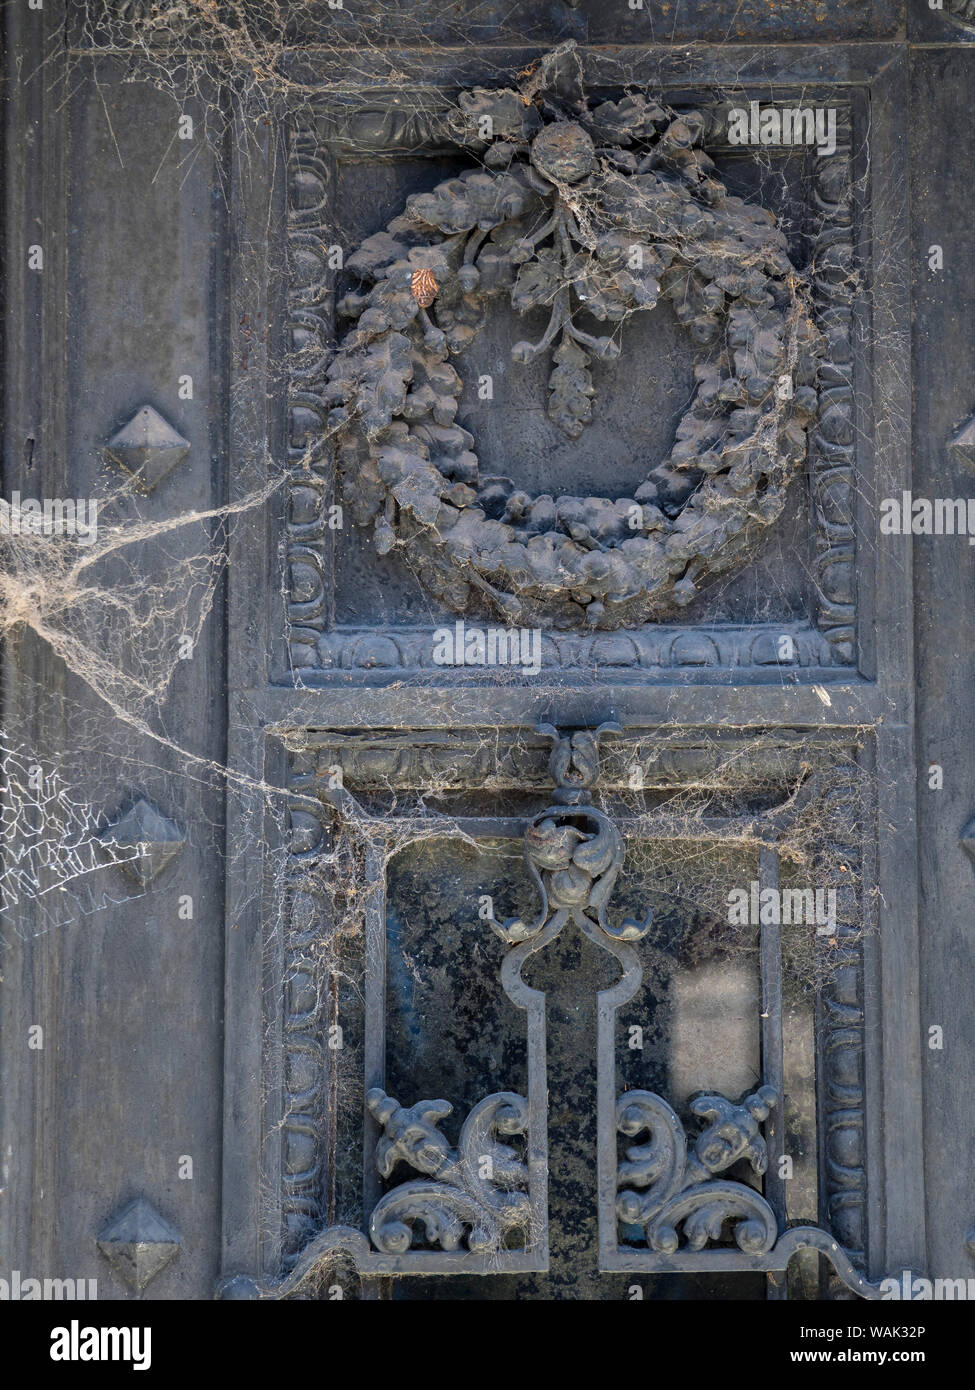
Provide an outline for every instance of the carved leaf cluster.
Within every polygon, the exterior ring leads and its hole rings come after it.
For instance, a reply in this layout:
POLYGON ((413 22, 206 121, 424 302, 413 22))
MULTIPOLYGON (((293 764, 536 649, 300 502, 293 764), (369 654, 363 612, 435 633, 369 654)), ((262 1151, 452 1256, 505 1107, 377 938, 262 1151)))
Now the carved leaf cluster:
POLYGON ((460 142, 476 147, 481 118, 491 117, 494 138, 482 142, 485 164, 409 198, 404 213, 362 244, 347 264, 362 284, 338 306, 353 322, 328 370, 330 423, 340 430, 339 465, 355 518, 375 522, 381 552, 401 541, 434 593, 453 608, 465 608, 472 584, 510 613, 606 627, 662 614, 691 602, 704 578, 732 564, 748 539, 781 515, 787 485, 806 455, 806 429, 818 410, 817 363, 823 344, 772 214, 728 195, 701 143, 705 124, 698 112, 676 114, 641 93, 588 108, 566 52, 517 92, 476 90, 461 97, 454 125, 460 142), (579 315, 614 325, 667 299, 697 346, 694 392, 668 458, 651 463, 633 498, 528 497, 503 478, 481 479, 474 438, 455 424, 463 384, 448 360, 472 346, 491 300, 503 294, 524 314, 548 313, 548 326, 537 341, 518 341, 511 356, 522 364, 551 349, 549 415, 565 434, 577 438, 592 419, 595 393, 591 363, 619 356, 621 336, 589 333, 579 315), (411 291, 417 271, 430 271, 438 288, 432 308, 422 308, 411 291))

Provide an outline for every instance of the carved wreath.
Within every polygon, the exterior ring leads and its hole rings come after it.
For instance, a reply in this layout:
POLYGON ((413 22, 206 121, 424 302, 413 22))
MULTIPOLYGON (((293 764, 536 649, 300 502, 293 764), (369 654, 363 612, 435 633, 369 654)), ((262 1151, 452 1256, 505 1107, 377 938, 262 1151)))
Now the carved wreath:
POLYGON ((339 431, 338 464, 355 521, 373 524, 380 553, 401 543, 428 588, 453 610, 463 611, 475 587, 514 618, 607 628, 660 616, 691 601, 705 578, 729 567, 751 539, 781 515, 787 485, 806 455, 806 427, 817 409, 816 364, 822 343, 782 233, 770 212, 729 195, 701 146, 705 123, 700 112, 675 113, 642 93, 593 104, 582 92, 579 61, 571 43, 549 55, 519 88, 463 93, 450 124, 456 142, 479 152, 484 165, 407 199, 405 212, 363 243, 346 264, 363 282, 338 305, 354 321, 329 368, 330 423, 339 431), (481 476, 472 434, 455 423, 463 385, 449 359, 474 343, 490 301, 506 294, 518 311, 549 310, 548 326, 537 340, 516 342, 511 357, 522 364, 552 350, 548 416, 573 439, 592 418, 592 361, 617 358, 627 317, 667 299, 696 344, 695 387, 668 459, 651 467, 633 498, 527 495, 506 478, 481 476), (612 327, 603 337, 584 329, 581 313, 612 327))

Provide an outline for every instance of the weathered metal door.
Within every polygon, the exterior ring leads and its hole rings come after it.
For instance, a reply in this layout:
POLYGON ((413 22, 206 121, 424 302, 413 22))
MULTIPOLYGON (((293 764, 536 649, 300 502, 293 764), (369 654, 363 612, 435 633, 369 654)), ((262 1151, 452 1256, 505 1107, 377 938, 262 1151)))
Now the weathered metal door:
POLYGON ((961 1152, 973 1143, 970 900, 972 565, 966 471, 975 465, 969 254, 973 16, 967 3, 607 3, 115 5, 6 6, 4 610, 3 1277, 96 1282, 102 1298, 826 1299, 891 1295, 884 1279, 969 1279, 975 1206, 961 1152))

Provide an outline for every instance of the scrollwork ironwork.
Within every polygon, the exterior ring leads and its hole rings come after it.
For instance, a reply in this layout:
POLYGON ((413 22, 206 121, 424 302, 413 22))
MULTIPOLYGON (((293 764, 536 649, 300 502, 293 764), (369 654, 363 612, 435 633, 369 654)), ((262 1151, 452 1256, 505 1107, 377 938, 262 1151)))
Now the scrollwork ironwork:
POLYGON ((510 1091, 489 1096, 473 1108, 463 1126, 456 1151, 436 1126, 454 1110, 446 1100, 423 1100, 406 1109, 378 1087, 368 1092, 365 1105, 383 1129, 376 1147, 376 1164, 382 1176, 389 1178, 401 1161, 434 1181, 408 1181, 382 1196, 369 1221, 371 1240, 378 1250, 392 1254, 404 1254, 413 1244, 416 1226, 422 1226, 429 1246, 452 1252, 462 1247, 483 1255, 523 1241, 529 1221, 528 1169, 513 1146, 501 1143, 498 1136, 526 1136, 528 1128, 528 1104, 524 1098, 510 1091))
POLYGON ((678 1250, 681 1225, 688 1249, 701 1250, 711 1241, 719 1240, 725 1227, 731 1225, 738 1248, 749 1254, 762 1254, 772 1249, 778 1233, 774 1214, 762 1195, 744 1183, 716 1178, 740 1160, 747 1160, 756 1174, 761 1175, 767 1168, 767 1150, 759 1127, 777 1101, 776 1093, 765 1085, 736 1104, 718 1095, 704 1095, 691 1102, 691 1113, 709 1122, 688 1154, 686 1135, 675 1112, 662 1097, 646 1091, 626 1092, 618 1101, 617 1130, 630 1138, 647 1131, 650 1142, 630 1147, 618 1171, 617 1215, 624 1226, 642 1226, 649 1248, 671 1255, 678 1250))
MULTIPOLYGON (((419 1272, 538 1272, 548 1268, 547 1172, 548 1162, 545 995, 522 979, 523 967, 570 923, 618 961, 621 977, 598 995, 596 1032, 598 1156, 595 1193, 599 1216, 599 1268, 606 1271, 674 1273, 705 1270, 765 1272, 774 1282, 804 1248, 824 1255, 845 1287, 863 1298, 878 1298, 882 1290, 855 1267, 861 1254, 818 1226, 780 1226, 781 1213, 742 1169, 761 1179, 770 1163, 762 1126, 781 1099, 773 1086, 761 1085, 737 1102, 715 1093, 699 1094, 688 1107, 701 1126, 690 1136, 670 1103, 643 1089, 616 1095, 615 1033, 618 1010, 639 988, 643 967, 632 943, 650 929, 652 917, 610 925, 606 910, 623 861, 623 836, 609 814, 593 805, 601 738, 622 732, 614 723, 562 732, 550 724, 536 730, 551 742, 547 769, 553 785, 549 805, 532 819, 524 833, 525 858, 542 903, 536 922, 488 920, 507 945, 501 964, 501 984, 513 1004, 526 1012, 526 1094, 501 1091, 476 1103, 461 1127, 455 1148, 439 1126, 453 1111, 446 1099, 423 1099, 407 1107, 375 1085, 366 1094, 366 1113, 379 1129, 366 1167, 366 1230, 328 1225, 303 1248, 283 1277, 265 1284, 239 1277, 226 1281, 225 1297, 290 1297, 341 1258, 352 1262, 362 1277, 419 1272), (394 1180, 401 1164, 416 1173, 377 1197, 371 1175, 394 1180), (628 1142, 619 1158, 620 1135, 628 1142)), ((371 881, 376 910, 367 916, 367 959, 378 960, 386 948, 381 878, 371 881)), ((355 799, 347 789, 326 794, 339 814, 350 814, 355 799)), ((368 1074, 382 1076, 381 1058, 368 1074)))
POLYGON ((517 917, 502 924, 489 916, 490 925, 510 944, 536 937, 556 913, 563 922, 571 915, 586 917, 608 937, 625 942, 641 938, 651 926, 652 912, 642 922, 627 918, 616 928, 607 921, 608 902, 624 859, 623 839, 611 818, 591 803, 591 788, 598 773, 598 741, 601 734, 620 731, 618 725, 606 722, 594 732, 580 731, 564 737, 552 725, 542 725, 538 730, 554 740, 549 766, 554 783, 553 804, 535 816, 524 836, 524 852, 529 871, 541 898, 541 913, 534 923, 527 924, 517 917))

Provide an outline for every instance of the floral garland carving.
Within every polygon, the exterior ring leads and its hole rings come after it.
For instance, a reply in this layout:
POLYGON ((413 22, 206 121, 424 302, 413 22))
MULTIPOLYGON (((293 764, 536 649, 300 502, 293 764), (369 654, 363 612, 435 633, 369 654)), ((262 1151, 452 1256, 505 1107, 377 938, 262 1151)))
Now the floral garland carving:
POLYGON ((463 612, 476 588, 512 617, 609 628, 662 616, 691 602, 704 579, 730 567, 748 543, 781 515, 787 486, 806 456, 806 428, 817 410, 816 371, 822 344, 781 230, 769 212, 729 195, 701 146, 705 123, 699 112, 675 113, 642 93, 593 104, 584 94, 571 44, 546 57, 520 88, 463 93, 452 123, 457 142, 478 152, 484 165, 408 198, 405 212, 363 243, 347 263, 363 286, 340 301, 339 314, 354 320, 328 370, 326 394, 344 489, 357 523, 373 523, 380 553, 402 544, 427 588, 452 609, 463 612), (463 382, 449 359, 472 346, 491 301, 504 294, 518 311, 548 310, 549 323, 538 339, 515 342, 511 357, 522 365, 552 350, 548 414, 564 434, 576 439, 593 416, 592 361, 618 358, 628 316, 668 300, 697 345, 694 392, 668 458, 650 468, 633 498, 529 496, 506 478, 482 476, 473 436, 456 423, 463 382), (582 313, 615 329, 598 337, 579 321, 582 313))

